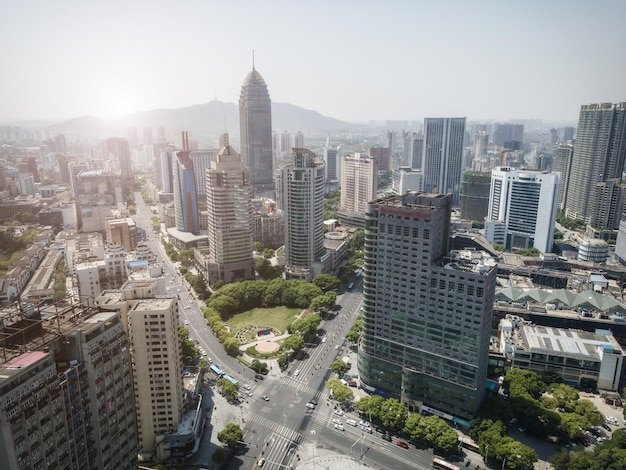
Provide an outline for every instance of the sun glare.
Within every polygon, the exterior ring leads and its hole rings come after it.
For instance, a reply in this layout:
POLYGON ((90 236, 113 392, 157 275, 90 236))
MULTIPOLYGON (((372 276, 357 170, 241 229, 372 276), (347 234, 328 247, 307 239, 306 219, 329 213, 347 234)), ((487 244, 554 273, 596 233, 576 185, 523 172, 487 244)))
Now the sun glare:
POLYGON ((130 98, 131 94, 116 90, 115 91, 109 91, 107 100, 104 104, 106 114, 105 118, 110 119, 116 119, 124 117, 134 111, 133 104, 130 98))

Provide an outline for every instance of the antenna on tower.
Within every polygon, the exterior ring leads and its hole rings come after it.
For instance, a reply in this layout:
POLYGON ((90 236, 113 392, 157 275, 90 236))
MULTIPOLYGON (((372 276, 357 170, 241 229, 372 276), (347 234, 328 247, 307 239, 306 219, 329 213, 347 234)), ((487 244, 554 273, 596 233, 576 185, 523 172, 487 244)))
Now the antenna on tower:
POLYGON ((254 54, 254 48, 252 51, 252 56, 253 70, 255 69, 254 54))

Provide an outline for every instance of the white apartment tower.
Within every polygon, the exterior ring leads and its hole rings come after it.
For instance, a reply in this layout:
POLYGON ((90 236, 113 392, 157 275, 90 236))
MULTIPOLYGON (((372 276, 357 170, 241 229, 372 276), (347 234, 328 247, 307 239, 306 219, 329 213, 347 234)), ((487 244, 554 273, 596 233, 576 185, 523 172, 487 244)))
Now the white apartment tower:
POLYGON ((287 278, 309 280, 322 272, 327 255, 324 245, 323 207, 325 176, 325 166, 322 160, 317 158, 315 154, 308 149, 294 148, 292 163, 278 172, 276 184, 277 200, 283 210, 285 225, 285 273, 287 278))
POLYGON ((544 253, 552 252, 556 215, 558 206, 560 179, 560 174, 545 171, 529 170, 519 170, 509 167, 496 167, 492 173, 488 212, 485 222, 485 233, 488 240, 492 243, 502 244, 508 249, 533 247, 544 253))
POLYGON ((368 202, 376 198, 377 184, 378 164, 376 159, 356 152, 354 155, 349 155, 342 158, 340 207, 342 211, 364 213, 368 202))
POLYGON ((255 265, 253 257, 251 222, 250 220, 252 191, 249 182, 248 170, 241 161, 240 155, 228 143, 217 154, 216 159, 206 171, 206 185, 209 249, 209 281, 212 283, 219 279, 228 282, 255 279, 255 265))

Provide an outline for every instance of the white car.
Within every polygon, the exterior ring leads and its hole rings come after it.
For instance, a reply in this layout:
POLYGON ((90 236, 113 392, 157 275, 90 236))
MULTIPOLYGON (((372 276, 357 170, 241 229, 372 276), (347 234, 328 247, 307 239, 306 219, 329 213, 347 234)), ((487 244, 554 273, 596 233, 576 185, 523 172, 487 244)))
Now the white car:
POLYGON ((299 369, 295 371, 294 376, 297 376, 295 377, 299 376, 300 372, 300 371, 299 369))
POLYGON ((343 416, 343 414, 344 414, 342 410, 336 409, 335 411, 334 409, 334 414, 341 416, 343 416))
POLYGON ((315 407, 315 405, 311 403, 307 403, 306 406, 306 407, 310 409, 314 409, 315 407))
POLYGON ((346 423, 350 425, 355 427, 357 426, 357 422, 355 420, 351 419, 347 420, 346 423))
POLYGON ((366 421, 362 420, 359 423, 359 425, 365 427, 369 427, 370 425, 370 423, 366 421))
POLYGON ((336 424, 335 423, 334 428, 339 430, 344 431, 345 428, 344 427, 342 424, 336 424))
POLYGON ((335 424, 342 424, 342 421, 339 419, 334 419, 331 421, 335 424))
POLYGON ((185 325, 189 325, 189 321, 187 320, 185 320, 184 323, 185 325))
POLYGON ((244 388, 248 390, 251 390, 252 388, 249 384, 245 384, 247 385, 244 385, 244 388))

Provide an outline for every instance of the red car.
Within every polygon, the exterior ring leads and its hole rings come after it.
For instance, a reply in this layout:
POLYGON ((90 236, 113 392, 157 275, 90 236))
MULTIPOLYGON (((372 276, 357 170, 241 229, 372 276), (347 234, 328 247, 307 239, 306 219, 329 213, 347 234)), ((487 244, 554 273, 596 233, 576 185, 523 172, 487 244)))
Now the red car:
POLYGON ((398 441, 397 440, 396 445, 401 447, 405 449, 408 449, 409 447, 410 446, 406 443, 402 441, 398 441))

